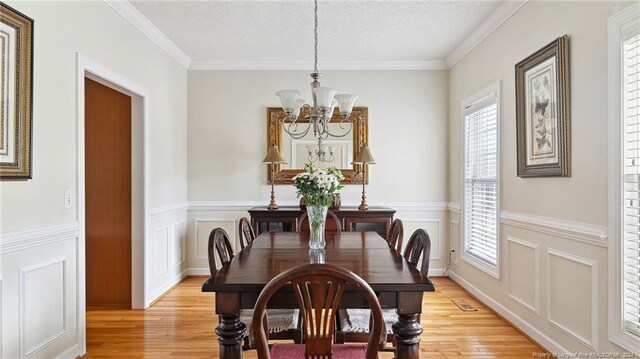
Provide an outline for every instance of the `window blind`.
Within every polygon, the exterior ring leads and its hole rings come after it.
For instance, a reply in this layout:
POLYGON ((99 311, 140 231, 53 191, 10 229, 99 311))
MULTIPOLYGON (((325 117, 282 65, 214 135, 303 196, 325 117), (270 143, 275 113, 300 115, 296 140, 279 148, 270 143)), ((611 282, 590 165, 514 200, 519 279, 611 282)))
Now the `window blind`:
POLYGON ((622 67, 623 130, 623 182, 624 187, 623 196, 623 240, 624 266, 623 270, 624 278, 624 318, 625 328, 635 334, 640 335, 640 110, 640 60, 640 34, 623 42, 622 67))
POLYGON ((467 108, 465 112, 465 132, 464 207, 464 249, 466 253, 492 266, 497 266, 497 165, 497 100, 494 94, 467 108))

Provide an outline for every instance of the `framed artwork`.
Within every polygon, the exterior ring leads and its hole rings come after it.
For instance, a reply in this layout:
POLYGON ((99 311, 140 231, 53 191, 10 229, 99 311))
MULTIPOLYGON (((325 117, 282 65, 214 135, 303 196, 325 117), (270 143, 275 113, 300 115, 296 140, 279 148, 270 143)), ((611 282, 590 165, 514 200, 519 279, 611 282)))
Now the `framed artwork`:
POLYGON ((517 161, 517 176, 522 177, 571 177, 570 136, 569 69, 568 42, 568 35, 558 38, 522 61, 515 65, 516 87, 517 161))
POLYGON ((0 144, 0 180, 24 180, 32 178, 32 143, 32 101, 33 47, 33 20, 25 15, 1 2, 0 3, 0 144))

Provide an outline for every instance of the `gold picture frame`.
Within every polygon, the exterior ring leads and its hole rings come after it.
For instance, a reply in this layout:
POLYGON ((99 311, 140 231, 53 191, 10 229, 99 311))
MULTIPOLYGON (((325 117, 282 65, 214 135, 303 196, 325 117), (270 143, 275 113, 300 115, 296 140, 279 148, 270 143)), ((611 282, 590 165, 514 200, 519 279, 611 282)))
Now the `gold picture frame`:
POLYGON ((515 65, 516 99, 517 157, 517 176, 522 177, 571 177, 570 130, 569 67, 569 37, 565 35, 558 38, 522 61, 515 65))
MULTIPOLYGON (((352 158, 356 158, 358 152, 363 144, 368 143, 368 107, 354 107, 349 118, 353 124, 351 136, 353 141, 352 158)), ((276 145, 281 153, 283 148, 283 122, 288 121, 282 108, 269 107, 267 110, 267 146, 276 145)), ((368 183, 368 169, 365 176, 362 170, 362 165, 358 164, 353 164, 351 168, 345 169, 340 169, 345 178, 341 184, 362 184, 363 176, 365 183, 368 183)), ((287 169, 283 168, 282 164, 275 164, 275 169, 274 174, 275 184, 293 184, 292 180, 294 176, 304 171, 304 169, 287 169)), ((304 118, 308 110, 304 109, 299 116, 297 123, 304 124, 308 123, 308 120, 304 118)), ((329 123, 338 123, 342 120, 336 109, 329 123)), ((272 178, 271 171, 268 171, 268 182, 270 185, 272 178)))
POLYGON ((32 108, 33 68, 33 19, 0 2, 0 77, 0 180, 26 180, 32 178, 32 108))

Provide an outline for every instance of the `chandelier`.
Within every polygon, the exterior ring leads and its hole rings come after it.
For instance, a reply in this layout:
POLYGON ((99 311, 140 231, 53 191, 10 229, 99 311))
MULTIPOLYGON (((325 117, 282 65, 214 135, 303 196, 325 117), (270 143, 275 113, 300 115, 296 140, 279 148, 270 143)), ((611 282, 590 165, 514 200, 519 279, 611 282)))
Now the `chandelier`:
POLYGON ((285 116, 282 126, 284 131, 294 139, 300 139, 304 137, 313 129, 313 135, 317 140, 317 149, 312 150, 308 147, 309 160, 315 159, 321 162, 329 162, 333 160, 333 149, 327 153, 326 146, 323 146, 322 141, 330 137, 337 138, 345 137, 351 132, 353 124, 349 118, 357 96, 350 94, 337 94, 333 89, 326 87, 321 87, 319 82, 320 74, 318 70, 318 11, 317 0, 314 0, 314 70, 310 75, 313 80, 311 84, 312 98, 312 104, 308 104, 301 97, 301 93, 296 90, 281 90, 275 93, 280 99, 285 116), (331 131, 329 126, 335 107, 339 108, 340 119, 338 129, 331 131), (307 126, 300 126, 299 118, 302 109, 306 111, 304 117, 308 122, 307 126))

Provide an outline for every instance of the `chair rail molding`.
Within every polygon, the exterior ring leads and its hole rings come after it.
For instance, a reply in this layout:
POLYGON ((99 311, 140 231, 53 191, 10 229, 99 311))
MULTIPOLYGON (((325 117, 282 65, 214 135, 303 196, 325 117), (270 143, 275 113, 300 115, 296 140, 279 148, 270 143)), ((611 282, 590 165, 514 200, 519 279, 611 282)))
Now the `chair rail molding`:
MULTIPOLYGON (((190 201, 188 211, 245 211, 254 207, 266 207, 268 200, 262 201, 190 201)), ((446 211, 448 208, 448 202, 369 202, 370 207, 382 206, 391 208, 398 211, 446 211)), ((299 205, 299 201, 279 201, 279 206, 284 207, 291 206, 296 207, 299 205)), ((360 202, 346 202, 342 201, 342 207, 357 207, 360 202)))
POLYGON ((172 204, 165 205, 152 208, 148 213, 152 216, 156 216, 161 215, 167 213, 178 211, 185 210, 185 211, 189 209, 189 202, 185 201, 184 202, 180 202, 172 204))
POLYGON ((502 225, 503 224, 552 235, 568 239, 604 247, 608 247, 608 229, 607 227, 566 220, 547 217, 515 212, 502 211, 500 215, 502 225))
POLYGON ((79 233, 79 226, 78 222, 71 222, 69 223, 43 226, 19 231, 0 233, 0 255, 22 250, 34 247, 74 238, 78 237, 79 233))

